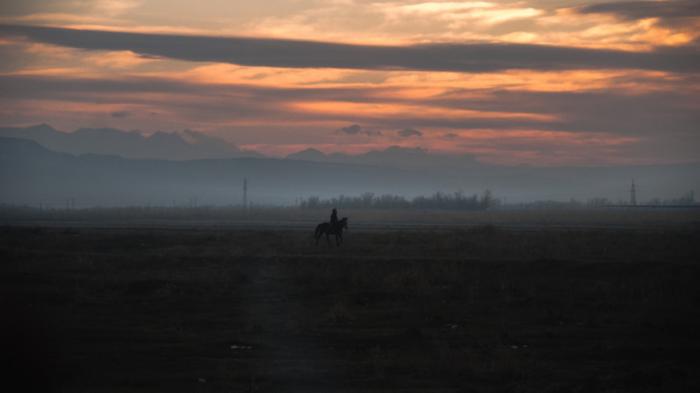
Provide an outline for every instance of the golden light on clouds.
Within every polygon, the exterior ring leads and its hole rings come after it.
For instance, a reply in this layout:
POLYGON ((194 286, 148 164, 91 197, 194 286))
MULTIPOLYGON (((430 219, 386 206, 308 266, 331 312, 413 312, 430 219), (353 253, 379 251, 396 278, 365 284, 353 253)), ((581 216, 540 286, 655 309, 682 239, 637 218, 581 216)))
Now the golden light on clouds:
POLYGON ((472 110, 468 109, 453 108, 453 109, 441 107, 392 103, 368 103, 321 101, 308 101, 288 104, 293 110, 313 113, 319 115, 340 115, 351 116, 359 114, 368 117, 393 117, 428 118, 442 117, 456 120, 473 119, 510 119, 530 121, 556 121, 556 116, 530 113, 516 113, 472 110))
MULTIPOLYGON (((613 11, 585 8, 600 3, 539 0, 507 1, 385 1, 345 0, 323 1, 218 2, 194 7, 186 0, 104 0, 95 2, 48 0, 32 11, 0 13, 0 23, 89 29, 107 32, 159 33, 166 39, 172 35, 296 39, 316 42, 398 46, 456 44, 502 45, 486 49, 482 57, 446 61, 428 71, 420 67, 442 59, 410 59, 408 67, 377 65, 338 64, 276 63, 275 52, 257 54, 255 66, 213 59, 191 60, 198 48, 183 48, 183 57, 153 54, 122 46, 78 49, 10 35, 0 35, 0 48, 7 59, 0 71, 4 90, 2 120, 6 124, 52 123, 68 129, 86 126, 106 126, 149 131, 190 128, 224 137, 230 141, 274 155, 286 154, 311 146, 327 151, 361 152, 391 146, 422 147, 440 152, 471 153, 488 162, 584 163, 591 160, 604 160, 610 149, 633 147, 664 137, 659 129, 679 139, 678 145, 699 143, 692 133, 700 86, 696 62, 700 15, 674 14, 670 8, 657 15, 620 5, 613 11), (542 47, 565 48, 576 58, 578 48, 592 48, 635 55, 661 53, 645 67, 618 67, 613 63, 549 63, 546 51, 529 50, 542 47), (337 130, 352 124, 374 131, 345 136, 337 130), (521 58, 504 56, 501 50, 511 44, 523 53, 521 58), (670 67, 664 63, 664 53, 685 55, 670 67), (420 135, 402 138, 396 132, 406 128, 420 130, 420 135), (473 62, 485 65, 462 72, 459 64, 473 62), (529 67, 530 59, 539 56, 546 59, 529 67), (124 116, 110 116, 118 110, 124 116)), ((303 55, 324 60, 335 48, 303 55)), ((230 55, 257 49, 235 47, 230 55)), ((220 56, 227 60, 229 53, 224 45, 220 56)), ((385 55, 400 62, 403 55, 385 55)))
POLYGON ((99 53, 92 55, 85 56, 85 61, 92 63, 98 67, 111 68, 130 68, 152 62, 157 60, 140 56, 130 51, 111 51, 106 53, 99 53))
POLYGON ((422 2, 409 4, 393 3, 379 3, 374 5, 380 13, 384 14, 390 23, 398 23, 403 21, 407 18, 432 18, 447 22, 451 29, 462 28, 468 23, 479 25, 489 26, 517 19, 530 18, 540 15, 543 11, 528 7, 517 7, 517 4, 501 6, 497 3, 491 2, 473 1, 449 2, 422 2))

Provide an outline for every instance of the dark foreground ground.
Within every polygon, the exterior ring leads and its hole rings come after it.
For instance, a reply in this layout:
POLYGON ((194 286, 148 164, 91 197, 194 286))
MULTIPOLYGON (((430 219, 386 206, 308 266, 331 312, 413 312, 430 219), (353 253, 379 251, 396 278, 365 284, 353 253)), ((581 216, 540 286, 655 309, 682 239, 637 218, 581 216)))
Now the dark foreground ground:
POLYGON ((226 229, 143 229, 0 228, 0 287, 3 351, 11 378, 2 382, 7 387, 15 380, 27 391, 140 392, 340 392, 373 391, 436 392, 700 392, 700 283, 700 232, 687 229, 561 229, 523 230, 478 226, 469 229, 349 232, 344 247, 313 246, 309 232, 226 229))

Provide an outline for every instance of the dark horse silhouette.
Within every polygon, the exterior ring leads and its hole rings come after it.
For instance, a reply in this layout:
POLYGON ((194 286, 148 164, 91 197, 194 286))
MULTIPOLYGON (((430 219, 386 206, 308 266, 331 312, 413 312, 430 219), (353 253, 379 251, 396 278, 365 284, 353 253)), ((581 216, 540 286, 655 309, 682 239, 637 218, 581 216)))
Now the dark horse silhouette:
POLYGON ((337 225, 334 229, 330 223, 326 222, 317 225, 314 236, 316 241, 317 246, 321 236, 325 234, 328 243, 330 244, 330 235, 335 235, 336 242, 336 246, 340 246, 342 239, 343 231, 348 229, 348 217, 344 217, 338 221, 337 225))

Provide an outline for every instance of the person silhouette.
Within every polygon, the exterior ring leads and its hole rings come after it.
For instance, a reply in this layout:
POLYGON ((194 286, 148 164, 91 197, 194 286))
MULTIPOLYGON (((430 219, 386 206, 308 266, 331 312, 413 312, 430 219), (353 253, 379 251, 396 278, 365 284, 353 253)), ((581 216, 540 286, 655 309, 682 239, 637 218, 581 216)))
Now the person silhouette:
POLYGON ((330 219, 331 230, 335 231, 336 228, 338 224, 338 219, 337 212, 336 208, 333 208, 330 219))

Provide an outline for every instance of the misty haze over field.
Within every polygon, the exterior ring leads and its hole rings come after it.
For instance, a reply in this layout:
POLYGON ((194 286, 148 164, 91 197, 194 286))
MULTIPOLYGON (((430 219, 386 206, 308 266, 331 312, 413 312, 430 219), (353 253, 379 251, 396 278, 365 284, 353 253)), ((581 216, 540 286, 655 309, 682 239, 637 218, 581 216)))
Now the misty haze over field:
POLYGON ((147 137, 137 132, 127 132, 115 129, 81 129, 71 133, 60 132, 45 124, 24 128, 0 128, 0 181, 3 185, 0 195, 0 202, 7 204, 63 207, 69 198, 78 207, 141 205, 177 206, 204 205, 239 205, 242 200, 242 182, 245 177, 249 182, 249 200, 254 204, 291 205, 311 196, 327 198, 343 195, 355 196, 366 192, 401 195, 409 198, 441 192, 481 193, 488 188, 498 197, 510 203, 544 200, 567 201, 573 198, 581 201, 601 197, 615 201, 629 201, 628 189, 633 178, 639 188, 638 197, 641 202, 652 198, 673 199, 700 187, 700 164, 630 166, 548 167, 491 165, 480 163, 471 156, 438 154, 415 148, 391 147, 362 154, 327 154, 310 148, 281 158, 271 158, 192 131, 177 133, 157 133, 147 137))

